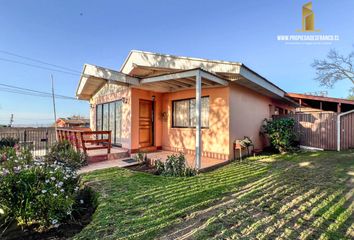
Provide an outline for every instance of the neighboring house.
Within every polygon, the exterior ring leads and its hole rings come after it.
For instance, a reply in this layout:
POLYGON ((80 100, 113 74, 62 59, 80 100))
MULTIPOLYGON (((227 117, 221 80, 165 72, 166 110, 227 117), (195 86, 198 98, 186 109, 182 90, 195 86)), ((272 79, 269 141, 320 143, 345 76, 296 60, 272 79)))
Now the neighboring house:
POLYGON ((58 118, 56 122, 57 127, 68 128, 89 128, 90 126, 90 121, 89 119, 81 118, 72 118, 68 117, 70 118, 58 118))
POLYGON ((350 100, 346 99, 336 98, 320 96, 315 96, 306 94, 292 93, 287 93, 286 96, 293 98, 299 105, 295 112, 299 112, 309 113, 316 112, 338 112, 336 113, 347 112, 353 110, 354 110, 354 100, 350 100))
POLYGON ((286 96, 286 92, 241 63, 174 56, 140 51, 131 51, 119 71, 112 70, 94 65, 85 64, 76 93, 78 98, 90 101, 90 117, 92 130, 112 130, 112 143, 127 149, 132 153, 142 150, 151 151, 160 149, 183 152, 196 155, 196 168, 200 162, 201 156, 223 159, 231 159, 233 152, 233 143, 235 139, 241 139, 245 136, 249 136, 253 141, 256 148, 263 148, 263 140, 259 133, 262 122, 265 118, 269 118, 278 111, 285 113, 294 112, 298 104, 286 96))

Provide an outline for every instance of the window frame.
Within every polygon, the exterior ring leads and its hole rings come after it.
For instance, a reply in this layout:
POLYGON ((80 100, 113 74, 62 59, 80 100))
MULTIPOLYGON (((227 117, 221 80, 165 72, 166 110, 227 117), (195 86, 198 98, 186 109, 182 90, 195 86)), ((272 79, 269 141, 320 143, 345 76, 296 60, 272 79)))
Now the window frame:
MULTIPOLYGON (((191 126, 190 109, 190 100, 196 99, 194 98, 183 98, 185 99, 180 99, 172 100, 172 120, 171 118, 172 123, 171 128, 180 128, 187 129, 189 128, 194 129, 197 127, 195 126, 191 126), (188 124, 190 125, 186 126, 176 126, 174 121, 175 103, 175 102, 179 102, 186 101, 188 100, 189 101, 188 104, 188 111, 189 115, 188 124)), ((210 117, 210 96, 208 95, 204 96, 202 96, 201 99, 205 98, 209 98, 209 106, 208 111, 209 109, 208 120, 208 126, 206 127, 201 126, 201 129, 209 129, 210 127, 209 119, 210 117)))

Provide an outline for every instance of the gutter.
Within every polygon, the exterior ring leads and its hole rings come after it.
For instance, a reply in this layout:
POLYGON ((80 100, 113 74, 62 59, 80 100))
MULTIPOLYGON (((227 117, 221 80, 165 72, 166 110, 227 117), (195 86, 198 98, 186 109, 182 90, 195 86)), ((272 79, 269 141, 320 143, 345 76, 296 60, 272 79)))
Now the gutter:
POLYGON ((354 110, 353 110, 343 113, 337 115, 337 151, 340 151, 341 145, 341 123, 340 121, 341 117, 347 115, 351 113, 354 113, 354 110))

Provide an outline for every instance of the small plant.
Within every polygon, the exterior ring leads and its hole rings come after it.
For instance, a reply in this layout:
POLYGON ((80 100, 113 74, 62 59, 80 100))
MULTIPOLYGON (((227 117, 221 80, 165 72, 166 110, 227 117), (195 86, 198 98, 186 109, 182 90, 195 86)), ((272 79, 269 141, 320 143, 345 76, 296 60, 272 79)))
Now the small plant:
POLYGON ((186 177, 193 176, 197 174, 197 170, 190 168, 187 166, 185 157, 183 153, 179 153, 179 155, 173 154, 167 157, 167 160, 164 162, 157 160, 155 165, 157 174, 160 175, 167 176, 182 177, 186 177))
POLYGON ((136 153, 135 158, 136 161, 141 165, 143 165, 147 163, 147 157, 145 153, 143 152, 138 151, 140 152, 136 153))
POLYGON ((15 138, 11 137, 7 137, 0 139, 0 148, 5 147, 14 147, 17 143, 18 145, 19 140, 15 138))
POLYGON ((246 148, 247 148, 253 145, 253 143, 251 139, 249 137, 245 136, 243 137, 245 138, 240 141, 240 145, 246 148))
POLYGON ((267 135, 268 135, 271 144, 274 148, 280 152, 285 152, 293 150, 295 146, 296 141, 296 136, 294 132, 295 120, 291 118, 281 118, 283 119, 267 120, 266 119, 266 124, 262 127, 264 127, 263 133, 267 135))
POLYGON ((2 152, 2 155, 5 160, 0 164, 0 212, 12 221, 16 221, 18 225, 24 228, 34 225, 36 229, 46 229, 50 227, 56 227, 72 216, 73 206, 76 200, 79 189, 79 179, 75 170, 59 162, 49 163, 39 159, 33 159, 27 151, 17 152, 9 148, 2 152))
POLYGON ((75 150, 72 146, 69 141, 62 141, 53 145, 50 150, 46 157, 45 156, 46 161, 50 163, 59 162, 65 165, 74 169, 78 169, 83 166, 87 165, 87 157, 82 153, 75 150))

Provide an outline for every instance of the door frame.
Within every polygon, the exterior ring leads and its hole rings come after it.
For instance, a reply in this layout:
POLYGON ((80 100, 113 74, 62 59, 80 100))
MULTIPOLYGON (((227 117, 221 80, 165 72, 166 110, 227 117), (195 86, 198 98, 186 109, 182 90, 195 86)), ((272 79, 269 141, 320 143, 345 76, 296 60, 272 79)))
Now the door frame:
MULTIPOLYGON (((138 108, 139 116, 138 115, 139 123, 139 130, 140 128, 140 102, 150 102, 151 104, 151 135, 152 133, 151 140, 151 146, 141 147, 138 148, 141 149, 153 147, 155 146, 155 102, 154 100, 144 99, 139 99, 139 110, 138 108)), ((140 133, 139 131, 138 138, 139 144, 140 146, 140 133)))

